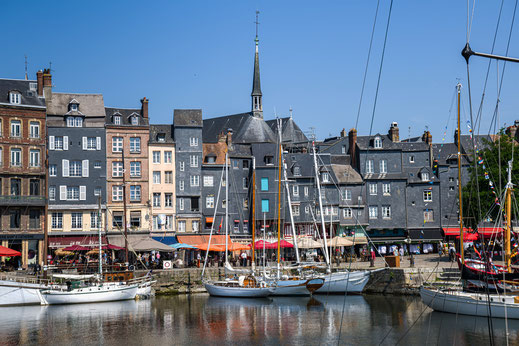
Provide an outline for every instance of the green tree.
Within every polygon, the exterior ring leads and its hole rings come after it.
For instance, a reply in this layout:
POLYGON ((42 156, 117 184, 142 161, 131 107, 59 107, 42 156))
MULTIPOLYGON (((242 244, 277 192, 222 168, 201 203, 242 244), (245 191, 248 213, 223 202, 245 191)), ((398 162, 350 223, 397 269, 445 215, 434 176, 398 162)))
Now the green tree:
POLYGON ((487 219, 496 220, 499 213, 500 205, 505 203, 502 201, 504 189, 506 185, 508 177, 507 169, 509 161, 513 158, 512 179, 512 183, 519 181, 519 147, 517 142, 502 130, 495 137, 493 141, 483 140, 484 146, 474 158, 474 153, 470 153, 472 160, 469 169, 469 180, 463 188, 462 193, 464 223, 469 227, 473 228, 480 222, 487 219), (477 168, 473 165, 475 161, 477 168))

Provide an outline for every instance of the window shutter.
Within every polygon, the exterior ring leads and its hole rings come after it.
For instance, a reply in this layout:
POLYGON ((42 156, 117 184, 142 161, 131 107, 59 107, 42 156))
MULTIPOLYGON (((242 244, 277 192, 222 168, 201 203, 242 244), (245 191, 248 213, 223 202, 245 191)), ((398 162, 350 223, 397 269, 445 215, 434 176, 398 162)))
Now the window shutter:
POLYGON ((66 200, 67 198, 67 187, 65 186, 60 186, 60 200, 66 200))
POLYGON ((83 160, 82 163, 82 176, 84 177, 88 177, 89 175, 89 160, 83 160))
POLYGON ((65 177, 69 177, 69 160, 63 159, 62 162, 62 176, 65 177))
POLYGON ((96 150, 101 150, 101 137, 96 137, 96 150))
POLYGON ((87 137, 82 137, 82 148, 83 150, 87 150, 88 148, 87 141, 87 137))
POLYGON ((68 136, 64 136, 63 139, 63 150, 68 150, 69 145, 68 136))
POLYGON ((86 200, 86 186, 80 186, 80 200, 86 200))
POLYGON ((49 150, 55 150, 55 137, 53 136, 49 136, 49 150))

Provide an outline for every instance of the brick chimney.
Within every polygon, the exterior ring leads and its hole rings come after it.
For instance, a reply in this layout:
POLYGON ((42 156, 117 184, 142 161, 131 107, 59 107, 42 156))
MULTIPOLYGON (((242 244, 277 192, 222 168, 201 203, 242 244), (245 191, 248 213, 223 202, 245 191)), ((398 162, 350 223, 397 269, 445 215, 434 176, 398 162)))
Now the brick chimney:
POLYGON ((37 90, 38 96, 42 97, 43 95, 43 72, 44 71, 40 70, 36 73, 37 77, 37 90))
POLYGON ((341 138, 347 137, 345 136, 347 135, 345 129, 343 128, 340 134, 341 138))
POLYGON ((514 125, 508 127, 505 132, 506 132, 511 138, 516 139, 517 135, 518 135, 517 133, 519 122, 518 120, 514 121, 514 125))
POLYGON ((355 168, 359 168, 357 167, 356 166, 356 150, 357 134, 357 130, 354 128, 350 129, 350 130, 348 134, 349 146, 349 151, 351 166, 355 168))
POLYGON ((44 69, 43 72, 43 95, 46 99, 50 99, 52 95, 52 77, 49 69, 44 69))
POLYGON ((432 143, 432 136, 430 132, 431 131, 424 131, 424 134, 422 136, 422 141, 429 145, 433 144, 432 143))
POLYGON ((389 136, 391 141, 394 142, 400 142, 399 136, 399 132, 398 123, 396 122, 392 122, 388 133, 389 136))
POLYGON ((231 146, 232 144, 232 138, 233 130, 229 128, 227 131, 227 135, 226 142, 228 146, 231 146))
POLYGON ((142 116, 144 119, 148 119, 148 106, 149 100, 145 97, 141 99, 142 106, 141 111, 142 116))

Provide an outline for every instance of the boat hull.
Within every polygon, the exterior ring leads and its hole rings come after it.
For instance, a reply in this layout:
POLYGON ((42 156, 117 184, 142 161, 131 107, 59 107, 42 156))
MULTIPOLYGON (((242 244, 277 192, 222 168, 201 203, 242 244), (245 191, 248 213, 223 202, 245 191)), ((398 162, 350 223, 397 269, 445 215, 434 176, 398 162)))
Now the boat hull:
POLYGON ((49 287, 42 284, 30 283, 23 283, 14 281, 6 280, 0 280, 0 306, 27 305, 40 305, 41 303, 40 290, 49 287))
POLYGON ((443 312, 475 316, 505 318, 519 319, 519 305, 514 302, 514 296, 491 295, 458 291, 443 291, 436 289, 430 289, 422 287, 420 290, 420 295, 424 304, 436 311, 443 312), (490 297, 490 303, 488 300, 490 297))
POLYGON ((275 286, 272 290, 272 294, 270 295, 277 296, 308 296, 311 294, 306 285, 308 280, 279 280, 275 282, 275 286))
POLYGON ((229 287, 217 285, 209 283, 205 283, 205 287, 207 291, 211 296, 224 297, 247 298, 259 298, 266 297, 270 295, 273 289, 266 287, 229 287))
POLYGON ((325 281, 322 287, 316 290, 315 293, 324 294, 332 293, 337 294, 337 293, 344 294, 360 294, 363 290, 369 280, 370 275, 370 271, 354 271, 350 272, 337 272, 326 275, 322 277, 325 281))
POLYGON ((138 289, 138 285, 125 286, 121 287, 122 286, 117 287, 113 285, 106 285, 104 286, 96 286, 74 289, 70 291, 52 290, 45 290, 41 292, 42 298, 42 305, 73 304, 116 301, 135 299, 138 289))

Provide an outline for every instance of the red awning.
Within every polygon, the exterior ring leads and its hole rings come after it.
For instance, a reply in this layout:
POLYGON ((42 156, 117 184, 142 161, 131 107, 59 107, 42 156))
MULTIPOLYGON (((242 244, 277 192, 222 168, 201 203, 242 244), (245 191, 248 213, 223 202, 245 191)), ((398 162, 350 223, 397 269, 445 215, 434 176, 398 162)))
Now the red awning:
MULTIPOLYGON (((455 228, 443 228, 443 229, 445 236, 458 236, 460 235, 460 231, 459 227, 455 228)), ((463 228, 464 232, 464 233, 468 233, 472 232, 472 229, 468 228, 463 228)))
MULTIPOLYGON (((99 245, 99 237, 92 235, 93 236, 87 235, 89 236, 72 236, 66 237, 68 236, 60 237, 56 236, 52 237, 49 237, 49 247, 54 248, 58 248, 76 245, 84 246, 89 247, 95 247, 99 245)), ((102 244, 107 244, 106 236, 103 236, 101 240, 102 244)))
POLYGON ((21 256, 21 253, 18 251, 2 246, 0 246, 0 256, 21 256))
POLYGON ((500 227, 482 227, 478 228, 478 233, 482 236, 486 238, 494 237, 503 233, 504 231, 504 229, 500 227))
MULTIPOLYGON (((471 233, 465 232, 464 235, 464 242, 473 241, 478 239, 479 238, 479 234, 475 233, 471 233)), ((461 237, 458 235, 457 234, 456 239, 458 239, 461 237)))

